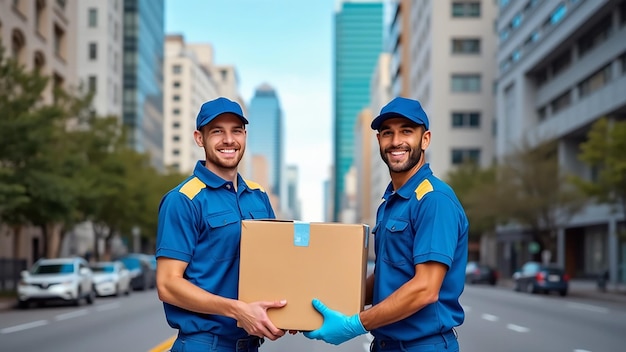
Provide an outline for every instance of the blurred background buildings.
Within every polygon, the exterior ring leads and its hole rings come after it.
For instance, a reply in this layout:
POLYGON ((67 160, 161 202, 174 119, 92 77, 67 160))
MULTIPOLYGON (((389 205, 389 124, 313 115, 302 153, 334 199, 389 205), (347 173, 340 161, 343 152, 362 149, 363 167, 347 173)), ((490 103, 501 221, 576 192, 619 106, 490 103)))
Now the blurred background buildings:
MULTIPOLYGON (((603 116, 619 122, 626 114, 626 0, 345 0, 337 2, 332 39, 333 81, 328 93, 333 95, 332 165, 318 165, 329 170, 330 179, 323 181, 325 221, 358 222, 374 225, 376 210, 390 177, 381 161, 374 133, 369 127, 371 120, 392 97, 402 96, 419 99, 430 117, 433 140, 426 156, 436 174, 442 178, 468 160, 484 167, 500 162, 523 144, 537 145, 548 140, 557 140, 560 169, 592 181, 598 172, 582 163, 577 156, 592 124, 603 116)), ((196 113, 203 102, 222 95, 240 102, 251 122, 247 154, 241 166, 241 174, 262 184, 271 196, 279 218, 302 218, 299 194, 298 167, 285 164, 284 119, 297 118, 283 115, 279 93, 268 83, 260 83, 249 105, 240 97, 236 64, 215 64, 215 48, 209 43, 186 43, 183 34, 164 33, 164 0, 0 0, 0 36, 8 54, 29 69, 38 69, 53 78, 45 98, 50 102, 52 86, 84 87, 95 92, 93 108, 98 114, 118 116, 133 131, 130 143, 136 150, 149 153, 154 166, 163 172, 174 170, 188 174, 203 153, 192 141, 196 113)), ((591 204, 565 222, 559 223, 550 260, 564 266, 573 277, 591 277, 609 268, 612 281, 626 282, 626 239, 618 234, 625 231, 623 212, 615 212, 612 205, 591 204)), ((525 227, 506 226, 471 241, 470 257, 499 267, 506 276, 532 256, 533 240, 525 227)), ((0 257, 20 257, 32 261, 41 256, 41 234, 32 228, 18 238, 24 244, 22 253, 10 253, 12 230, 3 225, 0 240, 0 257)), ((90 249, 89 229, 76 228, 61 254, 82 254, 90 249)))

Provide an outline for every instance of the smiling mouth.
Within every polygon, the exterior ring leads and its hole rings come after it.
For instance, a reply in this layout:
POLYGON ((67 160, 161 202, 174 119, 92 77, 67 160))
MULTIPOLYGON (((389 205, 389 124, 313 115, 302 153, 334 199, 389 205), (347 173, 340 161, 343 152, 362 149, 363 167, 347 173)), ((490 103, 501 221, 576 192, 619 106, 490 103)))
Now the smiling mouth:
POLYGON ((231 154, 236 152, 236 149, 219 149, 218 151, 221 153, 231 154))

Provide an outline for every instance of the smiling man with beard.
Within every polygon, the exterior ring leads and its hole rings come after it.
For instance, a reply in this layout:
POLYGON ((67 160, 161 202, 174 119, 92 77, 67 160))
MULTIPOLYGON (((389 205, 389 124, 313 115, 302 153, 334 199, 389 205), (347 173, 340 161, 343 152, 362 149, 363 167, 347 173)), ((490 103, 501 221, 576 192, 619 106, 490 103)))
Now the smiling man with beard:
POLYGON ((370 125, 376 131, 382 159, 387 164, 391 178, 378 211, 374 228, 376 257, 374 273, 367 278, 366 301, 372 307, 352 316, 346 316, 327 307, 317 299, 312 304, 324 316, 324 324, 317 330, 306 332, 305 336, 335 344, 339 344, 369 331, 374 337, 370 351, 460 351, 454 327, 463 324, 465 314, 459 302, 464 285, 468 246, 468 221, 464 211, 454 192, 445 182, 434 176, 424 156, 431 141, 428 117, 417 100, 398 97, 389 102, 370 125))
POLYGON ((256 352, 265 337, 274 341, 285 333, 273 325, 267 315, 267 309, 284 307, 285 301, 258 302, 246 303, 238 300, 239 260, 239 245, 241 234, 241 220, 276 218, 268 197, 258 184, 242 179, 237 170, 245 150, 247 132, 244 126, 248 123, 238 103, 222 97, 203 104, 196 120, 196 129, 193 136, 197 145, 205 150, 205 160, 197 163, 192 175, 164 196, 160 204, 156 250, 157 264, 157 287, 159 298, 163 301, 166 318, 171 327, 178 330, 178 336, 170 351, 256 352))

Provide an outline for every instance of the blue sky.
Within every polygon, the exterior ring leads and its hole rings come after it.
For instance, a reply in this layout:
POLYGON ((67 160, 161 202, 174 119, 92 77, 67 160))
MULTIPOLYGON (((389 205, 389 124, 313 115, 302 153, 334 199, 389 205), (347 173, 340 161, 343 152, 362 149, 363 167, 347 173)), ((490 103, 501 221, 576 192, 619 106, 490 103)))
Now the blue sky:
POLYGON ((167 34, 182 34, 187 42, 209 43, 213 46, 215 63, 234 65, 237 69, 240 82, 240 93, 248 105, 256 87, 263 83, 268 83, 276 89, 283 109, 286 127, 285 150, 287 164, 298 164, 300 175, 299 193, 303 209, 302 221, 323 221, 323 181, 328 178, 332 151, 332 69, 334 0, 303 1, 299 0, 165 0, 165 26, 167 34))

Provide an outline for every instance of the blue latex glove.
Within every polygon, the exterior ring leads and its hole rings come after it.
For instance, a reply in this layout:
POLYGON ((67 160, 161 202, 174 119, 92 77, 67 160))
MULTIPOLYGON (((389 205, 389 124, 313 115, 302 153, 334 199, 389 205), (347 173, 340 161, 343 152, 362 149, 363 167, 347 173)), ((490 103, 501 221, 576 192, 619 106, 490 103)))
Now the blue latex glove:
POLYGON ((339 312, 333 310, 324 305, 321 301, 315 298, 312 302, 315 309, 323 315, 324 320, 322 325, 319 329, 303 333, 307 338, 321 340, 331 344, 338 345, 357 336, 367 333, 367 330, 363 327, 358 314, 351 316, 347 316, 339 312))

